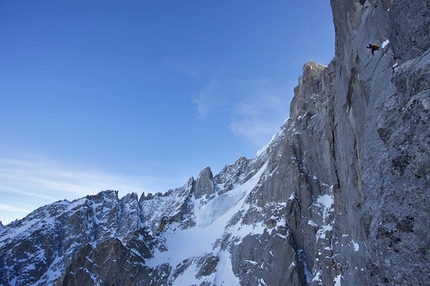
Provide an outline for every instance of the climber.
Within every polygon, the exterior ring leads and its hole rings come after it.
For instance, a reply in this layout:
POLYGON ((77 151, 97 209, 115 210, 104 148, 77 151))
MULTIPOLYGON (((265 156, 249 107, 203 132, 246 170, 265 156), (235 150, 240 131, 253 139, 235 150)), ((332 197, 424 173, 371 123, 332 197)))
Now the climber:
POLYGON ((374 44, 369 44, 366 48, 370 49, 373 56, 373 54, 375 53, 373 52, 380 49, 378 45, 373 43, 374 44))

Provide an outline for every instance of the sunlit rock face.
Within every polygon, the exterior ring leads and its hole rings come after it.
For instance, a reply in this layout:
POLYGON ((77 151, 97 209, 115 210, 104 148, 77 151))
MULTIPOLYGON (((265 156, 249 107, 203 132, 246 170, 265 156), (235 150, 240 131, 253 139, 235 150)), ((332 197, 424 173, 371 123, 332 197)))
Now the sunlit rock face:
POLYGON ((381 285, 421 285, 430 279, 430 238, 428 231, 430 224, 430 64, 429 1, 389 0, 331 1, 336 37, 334 59, 327 67, 310 61, 304 64, 290 107, 290 116, 268 144, 252 160, 242 157, 214 176, 209 166, 202 170, 196 179, 191 178, 181 187, 159 194, 131 194, 119 199, 117 191, 107 191, 70 202, 62 201, 39 208, 22 220, 0 227, 0 284, 7 285, 381 285), (372 55, 366 46, 374 42, 381 47, 372 55))

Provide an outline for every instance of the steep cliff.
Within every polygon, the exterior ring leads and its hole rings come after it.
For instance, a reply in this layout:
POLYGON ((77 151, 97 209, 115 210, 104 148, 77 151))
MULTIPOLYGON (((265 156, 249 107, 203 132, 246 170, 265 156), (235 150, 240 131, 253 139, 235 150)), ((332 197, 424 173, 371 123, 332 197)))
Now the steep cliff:
POLYGON ((341 285, 424 285, 430 278, 430 238, 428 234, 430 223, 430 127, 430 2, 419 0, 365 0, 347 1, 331 0, 336 37, 334 60, 326 67, 310 61, 304 65, 291 105, 290 116, 268 145, 253 159, 240 158, 214 176, 209 168, 202 169, 197 179, 192 178, 182 187, 160 194, 131 194, 119 199, 116 191, 108 191, 71 202, 63 201, 40 208, 25 218, 0 228, 0 284, 9 285, 341 285), (372 55, 365 46, 376 42, 381 48, 372 55))
MULTIPOLYGON (((335 130, 339 136, 351 136, 351 130, 355 135, 357 148, 351 149, 336 153, 355 157, 353 165, 344 164, 341 173, 346 186, 344 199, 358 198, 350 207, 357 209, 356 216, 347 219, 343 223, 355 222, 358 231, 362 229, 365 233, 358 233, 354 241, 364 241, 359 250, 365 254, 365 265, 357 264, 358 269, 365 269, 365 279, 363 285, 387 284, 396 285, 411 285, 426 284, 430 276, 429 236, 425 234, 430 226, 429 203, 430 130, 429 126, 430 74, 429 48, 430 44, 430 1, 362 1, 354 2, 332 1, 336 36, 336 55, 334 60, 338 66, 334 85, 337 89, 336 96, 338 102, 335 106, 339 124, 335 130), (384 47, 372 57, 363 48, 363 44, 375 42, 384 47)), ((344 144, 342 148, 350 148, 351 144, 344 144)))

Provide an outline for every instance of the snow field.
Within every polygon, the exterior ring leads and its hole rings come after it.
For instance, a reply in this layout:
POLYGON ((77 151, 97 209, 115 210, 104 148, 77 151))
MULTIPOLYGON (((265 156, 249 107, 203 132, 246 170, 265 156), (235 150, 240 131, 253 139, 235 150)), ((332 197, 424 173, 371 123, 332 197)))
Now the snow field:
MULTIPOLYGON (((230 253, 218 249, 214 249, 215 242, 224 235, 229 221, 233 215, 243 208, 247 207, 244 203, 246 197, 257 184, 267 165, 264 165, 253 177, 243 184, 232 190, 213 199, 205 205, 199 207, 199 200, 194 201, 197 227, 186 229, 180 229, 178 225, 172 224, 168 231, 164 234, 165 244, 167 251, 161 251, 157 249, 154 254, 154 258, 147 261, 146 265, 150 267, 155 267, 163 263, 168 263, 174 268, 186 259, 197 257, 202 257, 211 253, 218 256, 219 260, 214 274, 206 277, 206 279, 215 279, 216 285, 239 285, 239 280, 234 275, 231 264, 230 253)), ((202 280, 198 280, 195 276, 198 271, 195 265, 191 265, 179 277, 175 279, 175 285, 184 285, 199 284, 202 280)), ((232 236, 245 236, 255 231, 263 231, 264 228, 256 230, 251 226, 241 226, 233 231, 232 236)))

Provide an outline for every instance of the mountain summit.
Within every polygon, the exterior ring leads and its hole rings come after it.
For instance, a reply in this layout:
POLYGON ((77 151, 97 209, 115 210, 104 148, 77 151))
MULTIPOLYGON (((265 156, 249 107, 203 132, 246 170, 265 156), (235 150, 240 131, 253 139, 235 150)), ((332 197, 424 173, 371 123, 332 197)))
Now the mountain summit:
POLYGON ((214 175, 209 167, 202 170, 196 179, 191 178, 181 187, 162 194, 129 194, 120 199, 116 191, 106 191, 70 202, 61 201, 39 208, 25 218, 0 228, 0 284, 7 285, 380 285, 421 285, 430 279, 430 237, 428 233, 430 222, 430 45, 430 1, 368 0, 343 1, 331 0, 336 37, 335 57, 327 67, 310 61, 305 64, 291 103, 290 116, 268 145, 253 159, 241 158, 214 175), (365 46, 374 42, 381 48, 372 54, 365 46))

